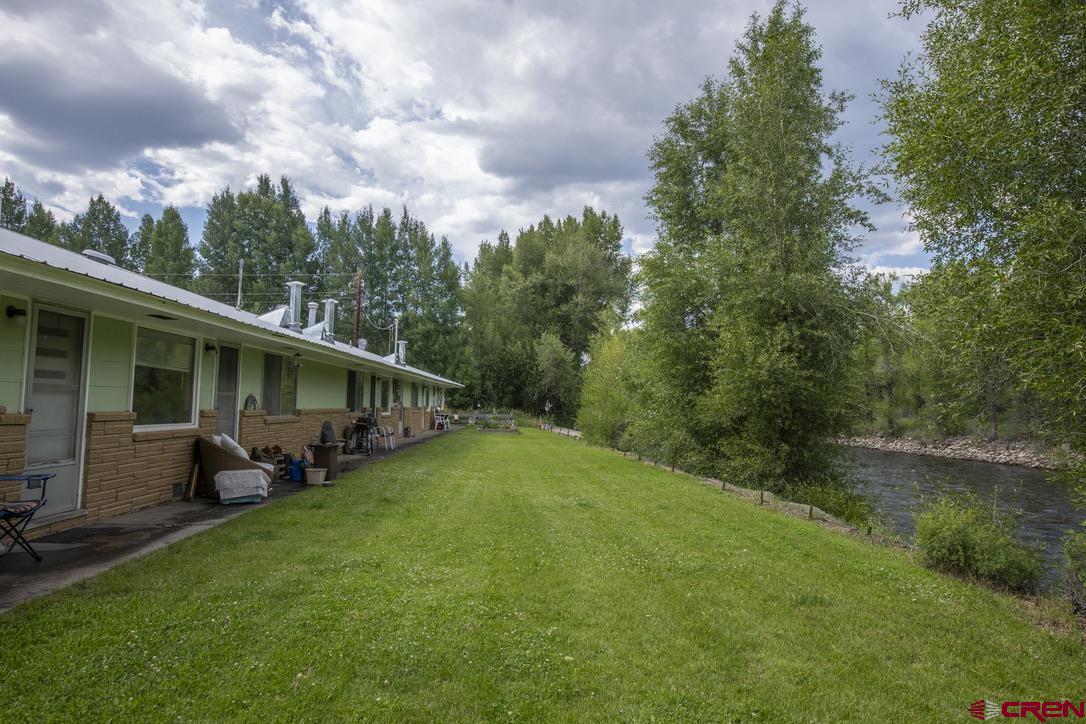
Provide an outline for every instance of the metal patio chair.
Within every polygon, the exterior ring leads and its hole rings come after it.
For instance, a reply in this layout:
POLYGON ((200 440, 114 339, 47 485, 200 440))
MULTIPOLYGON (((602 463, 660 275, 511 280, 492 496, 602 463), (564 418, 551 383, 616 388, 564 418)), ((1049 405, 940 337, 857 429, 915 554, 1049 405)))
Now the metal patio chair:
POLYGON ((10 475, 0 475, 0 482, 18 481, 27 483, 27 489, 41 489, 39 499, 30 501, 0 501, 0 544, 8 537, 12 540, 0 556, 6 556, 17 544, 39 562, 43 559, 25 538, 23 532, 39 509, 46 505, 46 483, 55 476, 55 473, 22 473, 10 475))
POLYGON ((377 426, 377 437, 378 441, 383 442, 385 451, 394 450, 395 448, 395 435, 392 428, 389 426, 377 426))

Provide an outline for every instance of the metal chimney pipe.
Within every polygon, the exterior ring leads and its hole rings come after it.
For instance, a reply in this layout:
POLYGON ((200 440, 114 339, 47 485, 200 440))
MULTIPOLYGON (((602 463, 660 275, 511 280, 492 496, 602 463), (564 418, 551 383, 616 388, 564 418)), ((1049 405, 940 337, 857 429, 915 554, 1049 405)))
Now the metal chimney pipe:
POLYGON ((308 316, 307 327, 311 327, 317 324, 317 315, 318 303, 314 301, 307 302, 308 316))
POLYGON ((290 281, 286 283, 289 295, 289 322, 288 326, 292 329, 300 329, 301 325, 301 308, 302 290, 306 287, 304 283, 297 281, 290 281))
POLYGON ((398 340, 396 350, 396 363, 400 365, 406 365, 406 352, 407 340, 398 340))
POLYGON ((337 303, 334 299, 329 298, 324 300, 324 323, 326 332, 330 336, 334 335, 335 314, 335 310, 337 303))

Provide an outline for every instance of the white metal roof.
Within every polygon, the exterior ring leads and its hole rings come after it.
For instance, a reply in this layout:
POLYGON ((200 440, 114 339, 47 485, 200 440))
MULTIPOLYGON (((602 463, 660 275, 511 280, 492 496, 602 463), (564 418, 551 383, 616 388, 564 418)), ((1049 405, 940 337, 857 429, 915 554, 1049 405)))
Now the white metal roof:
POLYGON ((301 346, 315 348, 325 352, 331 351, 353 362, 365 362, 380 369, 430 381, 444 387, 463 388, 460 383, 408 365, 397 365, 378 355, 341 342, 322 340, 276 324, 258 315, 235 308, 200 295, 119 267, 94 260, 83 255, 0 227, 0 262, 7 255, 71 273, 74 285, 80 276, 95 279, 160 299, 213 314, 224 319, 271 334, 289 337, 301 346))

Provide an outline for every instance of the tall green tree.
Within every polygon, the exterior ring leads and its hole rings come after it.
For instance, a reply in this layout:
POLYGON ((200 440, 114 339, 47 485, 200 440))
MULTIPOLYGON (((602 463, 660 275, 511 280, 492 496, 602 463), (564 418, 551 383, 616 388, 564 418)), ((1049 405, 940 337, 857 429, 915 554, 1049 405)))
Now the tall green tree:
POLYGON ((765 19, 755 16, 739 44, 723 81, 706 80, 701 96, 677 109, 667 123, 667 134, 655 143, 649 156, 657 179, 647 198, 658 220, 659 243, 643 262, 645 336, 653 354, 662 397, 647 404, 670 411, 669 419, 657 422, 681 434, 669 433, 669 454, 689 464, 715 470, 746 483, 776 489, 797 483, 837 481, 835 437, 853 424, 852 359, 858 334, 855 307, 861 280, 849 271, 855 229, 870 227, 866 215, 852 205, 852 199, 864 194, 879 197, 863 171, 852 166, 844 149, 831 141, 849 96, 823 92, 817 44, 801 9, 778 2, 765 19))
MULTIPOLYGON (((936 257, 936 272, 922 284, 957 303, 929 309, 931 318, 949 328, 953 314, 967 313, 955 336, 963 349, 981 352, 980 361, 993 358, 1041 403, 1046 433, 1086 454, 1086 365, 1083 358, 1086 317, 1086 135, 1086 4, 1069 0, 1038 3, 989 0, 911 0, 901 6, 904 17, 929 16, 919 56, 883 85, 882 106, 890 137, 884 152, 926 248, 936 257)), ((1079 605, 1086 609, 1086 535, 1069 539, 1067 550, 1079 605)), ((1086 470, 1073 472, 1086 503, 1086 470)), ((978 380, 963 398, 976 397, 978 380)))
POLYGON ((463 346, 461 331, 461 276, 459 267, 454 260, 451 244, 443 236, 439 242, 421 224, 413 236, 409 267, 413 269, 408 306, 401 325, 401 336, 408 341, 412 364, 453 376, 460 369, 463 346))
POLYGON ((39 201, 35 200, 32 205, 23 232, 27 235, 40 240, 55 244, 59 243, 58 238, 58 225, 54 214, 39 201))
POLYGON ((860 338, 856 356, 857 374, 860 387, 863 432, 896 436, 910 432, 921 423, 923 408, 930 402, 925 396, 920 352, 927 349, 928 338, 914 325, 915 309, 910 306, 909 285, 901 284, 901 289, 894 289, 899 282, 895 276, 873 275, 867 279, 868 309, 861 313, 860 338))
MULTIPOLYGON (((314 291, 318 291, 322 298, 334 298, 341 302, 349 302, 353 308, 355 280, 352 275, 361 268, 361 259, 352 237, 352 224, 349 214, 344 211, 334 216, 326 205, 316 219, 314 239, 316 259, 316 275, 313 279, 314 291)), ((353 337, 353 318, 348 325, 344 315, 340 315, 337 330, 346 339, 353 337)))
POLYGON ((141 218, 140 225, 130 238, 130 251, 133 269, 144 274, 150 256, 155 224, 153 216, 146 212, 141 218))
POLYGON ((27 205, 25 197, 17 188, 14 182, 6 177, 0 191, 0 226, 23 234, 27 220, 27 205))
POLYGON ((284 176, 276 187, 268 175, 260 175, 255 188, 235 194, 228 188, 216 194, 208 204, 204 230, 199 249, 200 254, 198 287, 202 293, 227 303, 234 303, 237 290, 239 263, 244 259, 244 272, 242 276, 242 307, 250 311, 264 312, 286 301, 285 283, 296 279, 312 285, 316 267, 316 245, 290 181, 284 176))
POLYGON ((201 293, 225 303, 233 304, 236 298, 231 298, 231 291, 236 294, 240 264, 247 254, 246 246, 243 242, 239 224, 237 199, 231 188, 227 187, 212 196, 206 207, 205 223, 198 249, 198 275, 195 288, 201 293))
POLYGON ((558 419, 572 419, 576 412, 576 405, 578 400, 577 389, 579 383, 580 371, 574 357, 573 351, 553 332, 545 332, 533 343, 534 370, 532 370, 530 394, 533 409, 542 411, 554 416, 558 419))
POLYGON ((397 319, 400 339, 408 341, 408 363, 450 376, 457 375, 463 348, 460 338, 460 269, 453 258, 452 248, 447 239, 436 240, 423 221, 404 209, 398 222, 394 225, 391 209, 383 209, 378 217, 370 206, 352 215, 345 210, 335 214, 326 206, 317 217, 315 228, 317 268, 314 284, 321 296, 339 301, 341 313, 337 315, 336 332, 340 339, 353 339, 358 273, 362 274, 362 309, 359 332, 373 352, 390 353, 393 337, 392 322, 397 319))
POLYGON ((51 243, 57 243, 57 224, 55 216, 38 200, 33 201, 28 212, 26 198, 11 179, 5 178, 3 185, 0 189, 0 226, 51 243))
POLYGON ((136 268, 134 260, 131 254, 129 234, 116 207, 100 194, 89 201, 87 210, 76 215, 72 221, 61 223, 58 232, 58 239, 61 246, 76 252, 89 249, 110 255, 120 267, 136 268))
POLYGON ((356 223, 365 279, 365 293, 364 308, 367 313, 368 332, 365 336, 370 340, 372 350, 381 354, 391 354, 393 340, 392 325, 402 310, 398 305, 395 264, 396 256, 396 225, 390 208, 385 208, 375 216, 372 209, 356 218, 356 223))
POLYGON ((593 336, 626 318, 632 297, 631 260, 622 252, 622 226, 615 216, 586 207, 579 218, 569 216, 557 222, 548 216, 518 233, 515 242, 503 231, 494 244, 483 242, 474 266, 467 272, 463 294, 467 391, 461 396, 484 406, 513 407, 539 413, 548 400, 564 422, 571 422, 576 413, 581 374, 593 336), (568 351, 572 366, 567 374, 563 356, 557 354, 555 339, 568 351), (560 368, 552 372, 544 370, 539 359, 551 360, 560 368))
POLYGON ((640 366, 636 351, 640 343, 638 330, 618 330, 613 333, 602 333, 595 338, 590 349, 590 363, 585 367, 576 424, 587 442, 626 450, 632 447, 629 433, 633 422, 640 414, 640 402, 644 397, 638 374, 640 366))
POLYGON ((246 277, 244 291, 250 301, 244 306, 262 311, 286 300, 285 282, 295 279, 308 283, 313 272, 315 245, 293 188, 288 179, 284 176, 277 187, 268 175, 260 175, 254 189, 238 194, 238 223, 242 246, 246 251, 246 277))
POLYGON ((195 269, 195 251, 189 243, 187 227, 176 207, 170 205, 165 208, 159 220, 154 223, 151 240, 144 271, 146 275, 183 288, 191 288, 195 269))
POLYGON ((1049 433, 1086 451, 1086 408, 1078 391, 1086 385, 1086 368, 1081 361, 1081 340, 1086 334, 1086 303, 1080 291, 1086 286, 1086 178, 1081 171, 1086 165, 1086 33, 1086 5, 1068 0, 1045 3, 1005 3, 988 0, 906 2, 902 15, 930 14, 920 56, 883 85, 882 107, 891 137, 884 152, 926 248, 936 257, 938 273, 923 281, 953 298, 970 301, 945 309, 930 307, 937 320, 959 308, 975 310, 959 329, 963 342, 1003 361, 1046 407, 1049 433))

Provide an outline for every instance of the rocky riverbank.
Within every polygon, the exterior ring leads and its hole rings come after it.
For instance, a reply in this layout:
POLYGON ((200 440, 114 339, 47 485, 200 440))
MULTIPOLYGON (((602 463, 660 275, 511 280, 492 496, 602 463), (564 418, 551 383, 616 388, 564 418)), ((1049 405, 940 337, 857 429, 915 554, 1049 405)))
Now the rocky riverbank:
POLYGON ((886 451, 1029 467, 1040 469, 1058 470, 1066 467, 1067 453, 1024 441, 987 441, 965 436, 958 436, 934 440, 923 440, 906 437, 863 436, 842 438, 841 443, 847 446, 868 448, 886 451))

